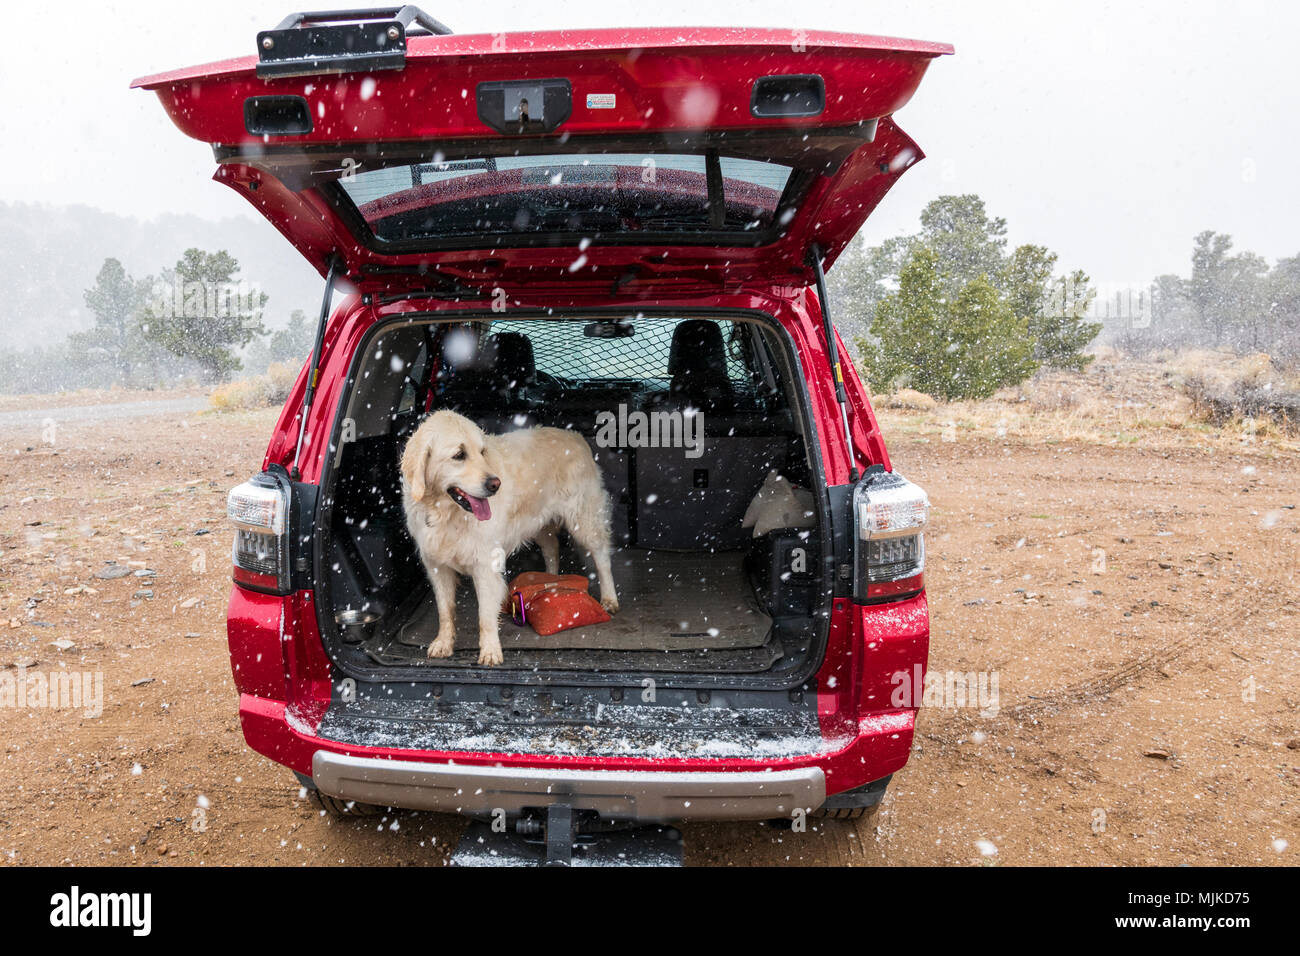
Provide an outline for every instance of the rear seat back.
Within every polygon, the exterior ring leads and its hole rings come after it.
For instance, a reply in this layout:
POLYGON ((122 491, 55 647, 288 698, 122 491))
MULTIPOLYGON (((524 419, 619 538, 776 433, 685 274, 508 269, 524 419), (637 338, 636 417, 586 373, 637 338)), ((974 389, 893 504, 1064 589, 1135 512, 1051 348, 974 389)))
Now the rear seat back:
POLYGON ((448 376, 438 392, 438 404, 470 417, 489 433, 501 433, 538 424, 538 412, 546 403, 547 397, 536 381, 536 370, 532 342, 520 332, 501 332, 489 335, 473 361, 456 368, 448 376))
POLYGON ((784 467, 788 443, 786 436, 705 436, 700 457, 687 457, 681 449, 637 449, 635 453, 636 543, 638 547, 687 550, 734 550, 747 546, 752 531, 742 527, 743 515, 771 469, 784 467))
POLYGON ((732 411, 736 394, 727 373, 726 352, 720 327, 716 322, 705 320, 687 320, 678 324, 673 331, 667 366, 670 383, 668 396, 672 404, 697 408, 711 413, 732 411))

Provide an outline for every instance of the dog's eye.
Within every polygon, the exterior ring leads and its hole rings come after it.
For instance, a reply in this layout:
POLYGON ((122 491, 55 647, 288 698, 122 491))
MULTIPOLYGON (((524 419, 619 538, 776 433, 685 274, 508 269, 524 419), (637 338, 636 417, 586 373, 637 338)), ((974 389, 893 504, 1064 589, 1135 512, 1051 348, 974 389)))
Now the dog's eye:
POLYGON ((467 458, 467 454, 466 450, 462 447, 452 456, 453 460, 459 461, 463 461, 467 458))

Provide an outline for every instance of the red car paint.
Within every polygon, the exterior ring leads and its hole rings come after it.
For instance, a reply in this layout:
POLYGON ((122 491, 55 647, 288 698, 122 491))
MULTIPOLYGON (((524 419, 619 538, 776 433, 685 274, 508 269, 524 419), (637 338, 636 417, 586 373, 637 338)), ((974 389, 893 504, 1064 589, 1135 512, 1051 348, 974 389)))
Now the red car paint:
MULTIPOLYGON (((400 290, 411 278, 363 275, 363 266, 420 263, 473 288, 511 285, 511 306, 565 308, 751 309, 771 315, 789 335, 803 369, 825 478, 830 485, 849 482, 851 452, 845 441, 806 249, 817 242, 830 265, 901 172, 922 156, 890 116, 910 98, 932 58, 952 51, 947 45, 815 32, 672 29, 412 38, 405 70, 373 75, 370 95, 361 100, 362 76, 261 80, 254 75, 254 56, 150 77, 133 84, 154 91, 180 130, 216 146, 289 141, 285 137, 252 138, 243 129, 241 106, 247 96, 290 92, 305 96, 321 122, 293 143, 388 142, 492 137, 475 113, 471 91, 478 81, 572 77, 575 109, 564 130, 577 141, 580 134, 691 129, 801 129, 878 120, 877 135, 811 188, 786 232, 769 245, 753 247, 591 245, 584 268, 572 273, 573 249, 527 247, 389 254, 365 248, 314 188, 295 192, 252 160, 223 163, 214 178, 242 192, 323 274, 332 253, 343 257, 353 293, 334 311, 325 331, 317 394, 308 418, 300 463, 303 481, 317 484, 349 364, 365 331, 376 322, 406 312, 479 310, 481 303, 399 301, 385 306, 364 305, 361 293, 400 290), (753 78, 778 73, 818 73, 826 77, 826 109, 814 119, 754 119, 747 110, 753 78), (584 91, 615 92, 618 108, 596 111, 579 107, 584 91), (629 288, 611 294, 611 284, 634 262, 643 270, 629 288), (705 103, 696 102, 701 82, 711 90, 705 103)), ((896 674, 911 676, 928 659, 929 621, 925 592, 891 603, 863 606, 836 599, 818 679, 817 707, 824 745, 818 752, 778 759, 681 759, 430 751, 348 745, 316 735, 331 696, 331 665, 322 647, 310 590, 279 598, 234 586, 228 614, 229 645, 244 735, 251 748, 301 773, 310 774, 313 753, 322 749, 356 756, 511 767, 735 771, 821 766, 831 794, 886 777, 907 763, 916 709, 898 705, 896 674)), ((866 393, 841 342, 856 468, 891 464, 866 393)), ((308 369, 303 368, 278 420, 263 465, 293 461, 308 369)))

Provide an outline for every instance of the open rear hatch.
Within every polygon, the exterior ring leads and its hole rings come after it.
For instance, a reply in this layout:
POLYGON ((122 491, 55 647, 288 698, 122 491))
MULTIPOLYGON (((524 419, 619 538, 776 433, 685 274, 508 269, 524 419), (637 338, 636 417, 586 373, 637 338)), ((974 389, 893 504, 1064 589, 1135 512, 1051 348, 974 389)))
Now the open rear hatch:
POLYGON ((830 265, 898 176, 923 155, 890 117, 909 100, 934 56, 952 52, 947 44, 823 32, 737 29, 629 29, 456 36, 420 31, 444 27, 405 11, 342 24, 292 18, 259 36, 259 55, 145 77, 132 85, 153 91, 183 133, 211 144, 219 166, 215 178, 242 193, 324 274, 333 255, 342 256, 349 279, 367 289, 394 287, 492 288, 515 277, 533 284, 628 281, 626 277, 809 278, 807 251, 815 243, 830 265))

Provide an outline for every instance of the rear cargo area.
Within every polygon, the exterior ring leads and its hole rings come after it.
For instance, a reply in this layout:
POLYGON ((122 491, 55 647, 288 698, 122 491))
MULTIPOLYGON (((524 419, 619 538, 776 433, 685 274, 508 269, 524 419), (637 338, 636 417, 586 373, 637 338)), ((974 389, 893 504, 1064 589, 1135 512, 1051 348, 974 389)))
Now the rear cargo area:
MULTIPOLYGON (((440 627, 432 592, 405 526, 397 467, 404 443, 428 412, 447 407, 468 416, 490 434, 543 425, 576 431, 588 441, 612 505, 613 572, 622 608, 611 620, 544 635, 503 615, 500 635, 506 663, 492 675, 521 674, 530 678, 651 674, 736 676, 788 682, 807 670, 819 644, 824 598, 823 521, 796 369, 780 328, 762 318, 596 314, 567 317, 413 318, 376 328, 358 353, 335 435, 332 465, 323 484, 320 577, 327 583, 318 606, 325 648, 344 671, 371 679, 451 680, 488 670, 477 666, 477 609, 473 586, 464 578, 457 591, 457 640, 452 657, 430 658, 425 652, 440 627)), ((560 571, 591 576, 594 569, 586 553, 561 535, 560 571)), ((539 548, 526 545, 506 561, 506 577, 545 568, 539 548)))
MULTIPOLYGON (((609 622, 571 629, 544 637, 504 616, 499 637, 514 666, 534 670, 647 670, 752 673, 768 670, 782 652, 770 639, 773 619, 757 601, 734 554, 689 554, 623 549, 613 566, 620 587, 621 609, 609 622)), ((476 602, 472 587, 465 582, 458 591, 457 619, 470 624, 459 631, 453 657, 429 660, 424 653, 438 631, 438 618, 432 597, 426 594, 414 609, 399 616, 404 623, 394 632, 375 637, 365 645, 366 652, 383 665, 409 664, 451 667, 472 665, 477 657, 476 602)), ((561 571, 581 571, 574 561, 561 571)))

